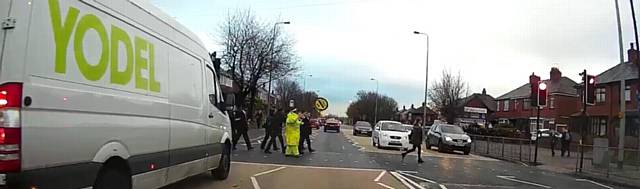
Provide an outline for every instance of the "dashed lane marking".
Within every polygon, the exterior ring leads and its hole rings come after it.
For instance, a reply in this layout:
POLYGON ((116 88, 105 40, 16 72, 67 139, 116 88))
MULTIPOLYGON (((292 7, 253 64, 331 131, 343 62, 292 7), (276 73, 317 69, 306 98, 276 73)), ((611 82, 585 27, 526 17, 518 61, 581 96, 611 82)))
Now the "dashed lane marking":
POLYGON ((586 179, 576 179, 576 181, 585 182, 593 183, 591 184, 597 185, 604 188, 613 189, 613 187, 608 186, 594 181, 586 179))
POLYGON ((499 178, 515 182, 526 184, 534 186, 536 186, 544 188, 550 188, 552 187, 536 183, 526 181, 522 180, 517 180, 515 176, 496 176, 499 178))

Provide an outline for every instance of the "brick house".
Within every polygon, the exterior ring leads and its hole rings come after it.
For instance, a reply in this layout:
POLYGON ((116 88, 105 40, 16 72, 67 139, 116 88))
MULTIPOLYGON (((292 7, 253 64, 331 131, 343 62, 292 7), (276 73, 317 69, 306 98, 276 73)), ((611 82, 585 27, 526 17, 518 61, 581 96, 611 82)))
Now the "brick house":
POLYGON ((483 89, 482 93, 475 93, 471 95, 460 100, 458 104, 458 110, 463 113, 456 119, 455 124, 465 127, 473 125, 483 126, 488 125, 492 121, 497 108, 495 99, 490 95, 486 94, 486 90, 483 89))
MULTIPOLYGON (((423 111, 424 110, 423 106, 417 108, 416 109, 412 103, 411 108, 407 109, 404 105, 402 110, 398 111, 397 115, 398 121, 399 121, 405 124, 412 124, 418 119, 422 120, 423 116, 424 116, 423 111)), ((436 120, 438 116, 438 114, 428 107, 427 108, 427 113, 426 124, 429 125, 433 124, 434 120, 436 120)))
MULTIPOLYGON (((587 114, 589 117, 589 121, 585 130, 585 142, 591 145, 593 137, 608 138, 610 146, 617 146, 619 137, 619 129, 620 119, 619 115, 620 109, 620 80, 625 79, 625 114, 626 118, 625 127, 625 147, 637 147, 640 122, 640 118, 638 112, 638 102, 636 99, 639 84, 638 73, 639 61, 635 60, 637 51, 632 48, 628 50, 628 61, 614 66, 596 76, 596 101, 595 105, 587 107, 587 114)), ((579 136, 581 125, 578 118, 581 113, 582 104, 578 110, 572 117, 575 123, 571 125, 572 131, 579 136)), ((581 95, 582 97, 582 87, 578 87, 581 95)))
MULTIPOLYGON (((570 117, 574 113, 578 111, 579 97, 575 86, 578 84, 569 78, 563 76, 558 68, 552 67, 550 73, 550 78, 544 81, 548 87, 548 91, 547 106, 540 108, 540 128, 545 128, 554 130, 567 127, 570 117)), ((529 133, 535 131, 537 110, 530 105, 530 96, 531 86, 529 82, 503 95, 496 98, 497 107, 495 117, 499 124, 509 124, 515 127, 522 132, 529 133)), ((533 73, 529 78, 532 83, 533 73)))

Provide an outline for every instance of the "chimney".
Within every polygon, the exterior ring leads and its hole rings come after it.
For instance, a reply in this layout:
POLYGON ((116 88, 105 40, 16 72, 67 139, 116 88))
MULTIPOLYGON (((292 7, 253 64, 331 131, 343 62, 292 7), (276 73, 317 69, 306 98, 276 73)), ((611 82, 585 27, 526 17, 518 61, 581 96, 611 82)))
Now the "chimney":
POLYGON ((634 63, 636 64, 640 63, 638 60, 638 50, 634 49, 634 43, 631 43, 631 47, 630 48, 627 52, 628 56, 628 62, 634 63))
POLYGON ((486 95, 486 88, 483 88, 482 93, 482 95, 486 95))
POLYGON ((535 83, 539 81, 540 81, 540 77, 536 75, 534 74, 536 73, 532 73, 529 78, 530 84, 535 83))
POLYGON ((414 104, 411 104, 411 109, 415 109, 414 106, 414 104))
POLYGON ((404 104, 403 107, 403 111, 406 110, 406 106, 404 104))
POLYGON ((423 109, 425 107, 425 103, 423 101, 422 106, 423 109))
POLYGON ((550 73, 550 77, 551 81, 556 82, 560 80, 562 76, 562 74, 557 67, 552 67, 550 73))

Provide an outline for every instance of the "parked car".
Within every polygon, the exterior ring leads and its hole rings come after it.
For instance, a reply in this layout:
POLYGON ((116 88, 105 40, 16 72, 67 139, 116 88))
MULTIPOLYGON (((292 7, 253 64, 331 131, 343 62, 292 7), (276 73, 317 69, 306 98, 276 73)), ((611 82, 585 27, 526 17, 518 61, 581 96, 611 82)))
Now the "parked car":
POLYGON ((427 149, 430 149, 432 145, 438 147, 438 151, 443 152, 451 151, 455 150, 462 151, 466 155, 470 154, 471 143, 471 139, 459 126, 447 124, 434 124, 428 132, 426 138, 426 145, 427 149))
POLYGON ((372 135, 372 142, 373 146, 380 148, 385 147, 392 147, 404 149, 408 149, 411 145, 409 142, 408 136, 410 132, 410 127, 409 129, 405 126, 399 122, 393 121, 379 121, 375 126, 372 135))
POLYGON ((353 135, 355 136, 361 134, 363 134, 367 136, 371 136, 372 134, 372 128, 371 124, 365 121, 358 121, 354 124, 353 131, 353 135))
POLYGON ((320 125, 318 119, 311 119, 310 122, 310 127, 314 129, 320 129, 320 125))
POLYGON ((531 139, 531 140, 535 141, 539 137, 542 138, 547 138, 552 136, 558 138, 562 137, 560 136, 562 135, 558 132, 554 130, 546 129, 539 129, 538 136, 537 138, 536 136, 536 132, 535 131, 530 133, 531 139))
POLYGON ((327 132, 329 130, 333 130, 337 132, 340 132, 340 128, 341 122, 338 120, 333 118, 329 118, 328 120, 327 118, 324 128, 324 132, 327 132))

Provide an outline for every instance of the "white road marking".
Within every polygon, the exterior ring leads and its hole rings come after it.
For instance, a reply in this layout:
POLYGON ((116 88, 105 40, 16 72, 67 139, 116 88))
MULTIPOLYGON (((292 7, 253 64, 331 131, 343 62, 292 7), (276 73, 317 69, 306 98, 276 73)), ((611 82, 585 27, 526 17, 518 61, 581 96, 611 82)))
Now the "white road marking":
POLYGON ((473 184, 463 184, 447 183, 443 183, 443 185, 456 186, 464 187, 477 188, 514 188, 516 187, 508 186, 503 186, 491 185, 473 184))
POLYGON ((234 164, 256 165, 271 166, 283 167, 302 168, 322 169, 341 170, 363 171, 367 171, 378 172, 383 170, 381 169, 376 169, 356 168, 351 168, 333 167, 329 167, 309 166, 290 165, 278 164, 266 164, 260 163, 240 162, 231 162, 234 164))
POLYGON ((608 186, 594 181, 586 179, 576 179, 576 181, 587 182, 589 182, 596 185, 600 186, 604 188, 613 189, 613 187, 608 186))
POLYGON ((402 179, 398 173, 392 171, 389 173, 393 176, 409 189, 415 189, 414 187, 405 180, 403 178, 402 179))
POLYGON ((287 167, 282 166, 284 167, 281 167, 274 169, 266 171, 259 173, 258 173, 252 176, 256 177, 267 174, 277 171, 281 170, 287 167))
POLYGON ((397 173, 396 172, 397 176, 398 176, 403 179, 404 179, 409 183, 410 183, 415 186, 419 189, 426 189, 419 184, 414 181, 403 176, 403 174, 397 173))
POLYGON ((439 184, 440 188, 443 189, 447 189, 447 187, 445 185, 441 184, 439 184))
POLYGON ((390 189, 396 189, 394 188, 382 183, 376 183, 379 185, 385 188, 390 189))
POLYGON ((396 171, 398 172, 405 173, 416 174, 419 172, 415 171, 396 171))
POLYGON ((383 171, 374 179, 374 182, 378 182, 386 172, 386 171, 387 170, 383 171))
POLYGON ((540 187, 545 188, 550 188, 552 187, 548 186, 531 182, 516 179, 516 177, 514 176, 496 176, 499 178, 512 181, 515 182, 531 185, 540 187))
POLYGON ((258 183, 256 178, 252 176, 251 178, 250 176, 251 181, 253 185, 253 188, 256 189, 261 189, 258 183))
POLYGON ((437 182, 424 178, 420 177, 406 173, 402 172, 398 172, 401 174, 405 176, 407 176, 420 180, 431 183, 435 183, 434 184, 437 182))

